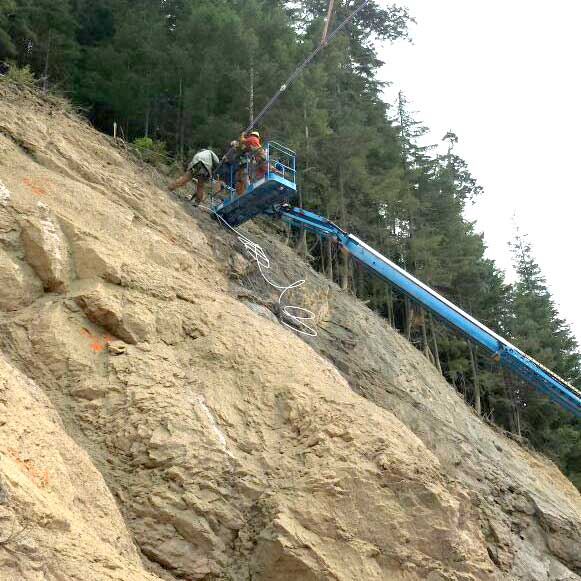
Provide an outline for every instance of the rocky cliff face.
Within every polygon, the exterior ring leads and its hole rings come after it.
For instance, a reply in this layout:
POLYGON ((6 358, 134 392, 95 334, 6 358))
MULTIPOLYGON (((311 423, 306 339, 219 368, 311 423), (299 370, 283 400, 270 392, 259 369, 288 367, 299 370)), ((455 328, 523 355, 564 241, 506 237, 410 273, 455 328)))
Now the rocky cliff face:
MULTIPOLYGON (((233 237, 201 211, 192 216, 184 203, 163 193, 158 179, 63 107, 0 84, 0 526, 0 580, 218 579, 238 581, 401 580, 576 580, 581 569, 581 497, 550 462, 523 449, 481 422, 421 354, 364 306, 312 271, 296 302, 316 310, 319 336, 307 342, 276 321, 277 303, 233 237)), ((272 254, 278 280, 292 280, 309 268, 273 234, 251 224, 245 229, 272 254)))

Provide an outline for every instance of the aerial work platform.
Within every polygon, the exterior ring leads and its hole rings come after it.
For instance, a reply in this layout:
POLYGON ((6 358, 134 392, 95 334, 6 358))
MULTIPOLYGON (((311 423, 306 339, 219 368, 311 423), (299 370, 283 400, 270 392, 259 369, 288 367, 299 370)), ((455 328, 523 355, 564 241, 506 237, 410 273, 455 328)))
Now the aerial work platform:
POLYGON ((252 160, 241 166, 230 164, 225 167, 224 183, 227 196, 224 200, 213 207, 214 212, 224 219, 231 226, 237 226, 260 214, 275 213, 277 208, 281 205, 289 202, 295 197, 297 189, 296 182, 296 154, 291 150, 275 142, 269 142, 264 147, 266 160, 259 162, 252 160), (236 192, 237 173, 245 186, 244 194, 238 196, 236 192))
POLYGON ((261 213, 278 217, 290 225, 311 231, 316 234, 334 239, 361 264, 433 314, 449 327, 484 349, 494 361, 510 369, 528 383, 577 416, 581 417, 581 391, 532 358, 432 289, 423 283, 355 236, 343 230, 328 219, 303 209, 291 206, 288 202, 296 193, 296 177, 295 153, 277 144, 269 144, 269 160, 267 173, 257 182, 249 184, 244 194, 237 198, 233 195, 213 209, 232 226, 237 226, 261 213), (282 154, 288 156, 286 165, 272 156, 273 147, 277 147, 277 155, 282 154))

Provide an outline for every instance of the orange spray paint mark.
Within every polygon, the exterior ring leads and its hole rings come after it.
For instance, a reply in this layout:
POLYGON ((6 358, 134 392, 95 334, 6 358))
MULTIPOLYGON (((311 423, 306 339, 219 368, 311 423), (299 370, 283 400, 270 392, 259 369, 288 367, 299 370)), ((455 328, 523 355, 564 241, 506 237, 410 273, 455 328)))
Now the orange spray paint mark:
POLYGON ((13 459, 18 466, 29 478, 35 485, 41 488, 47 487, 49 483, 49 475, 47 469, 40 469, 29 459, 22 459, 17 452, 17 451, 12 448, 8 448, 7 451, 8 456, 13 459))
POLYGON ((32 193, 40 196, 46 194, 47 192, 45 185, 52 185, 50 181, 45 181, 42 183, 39 182, 26 177, 21 180, 25 185, 29 187, 32 193))
POLYGON ((92 334, 87 328, 83 327, 80 330, 80 334, 86 337, 91 341, 88 345, 89 349, 96 352, 100 352, 104 350, 105 346, 113 340, 113 338, 107 334, 102 335, 102 337, 92 334))

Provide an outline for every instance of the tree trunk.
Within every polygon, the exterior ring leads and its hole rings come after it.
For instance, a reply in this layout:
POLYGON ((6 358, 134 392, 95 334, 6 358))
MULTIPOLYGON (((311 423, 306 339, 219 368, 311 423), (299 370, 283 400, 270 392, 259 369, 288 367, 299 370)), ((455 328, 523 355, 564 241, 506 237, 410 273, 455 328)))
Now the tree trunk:
MULTIPOLYGON (((349 255, 347 251, 341 248, 340 267, 340 285, 343 290, 348 290, 349 272, 349 255)), ((339 164, 338 168, 340 212, 342 226, 346 228, 346 212, 344 192, 344 183, 342 165, 339 164)))
POLYGON ((331 239, 327 238, 325 240, 326 252, 327 260, 326 258, 327 269, 325 274, 330 281, 334 281, 333 264, 333 254, 332 243, 331 239))
POLYGON ((151 103, 149 99, 148 98, 146 109, 145 117, 145 121, 144 126, 145 124, 144 133, 144 137, 148 138, 149 136, 150 127, 151 107, 151 103))
POLYGON ((362 267, 358 263, 354 263, 354 271, 356 279, 356 296, 357 296, 363 299, 365 294, 365 284, 364 273, 362 267))
POLYGON ((477 370, 476 361, 474 350, 472 343, 468 340, 468 345, 469 349, 472 372, 474 391, 474 403, 475 409, 478 415, 482 415, 481 398, 480 386, 479 381, 477 370))
POLYGON ((424 309, 423 311, 422 309, 421 318, 422 339, 423 345, 423 352, 427 359, 433 364, 434 360, 433 354, 431 352, 428 341, 426 323, 425 318, 426 318, 424 309))
POLYGON ((177 145, 180 158, 183 160, 185 155, 185 107, 184 105, 185 101, 185 97, 183 84, 183 80, 180 76, 179 91, 179 98, 178 121, 178 134, 177 145))
POLYGON ((327 14, 325 21, 323 32, 321 40, 321 47, 325 45, 327 41, 327 37, 330 23, 333 12, 333 8, 334 0, 330 0, 329 2, 327 14))
POLYGON ((514 408, 516 432, 517 434, 520 441, 522 438, 521 428, 520 419, 520 414, 518 406, 515 404, 514 408))
POLYGON ((354 296, 357 296, 358 287, 357 270, 357 265, 353 258, 350 255, 349 260, 349 275, 350 285, 354 296))
POLYGON ((435 362, 437 368, 441 375, 443 374, 439 355, 439 351, 437 337, 435 331, 435 327, 432 314, 429 314, 430 332, 432 337, 435 362))
POLYGON ((511 387, 509 385, 509 381, 507 373, 505 371, 503 379, 504 390, 507 398, 509 409, 508 417, 509 421, 509 428, 511 433, 515 433, 516 431, 514 420, 513 406, 512 391, 511 387))
POLYGON ((295 248, 296 251, 300 256, 305 257, 307 256, 307 247, 306 230, 302 228, 299 232, 296 243, 295 248))
POLYGON ((345 251, 341 251, 340 273, 341 281, 341 286, 342 290, 348 290, 349 286, 349 256, 345 251))
POLYGON ((183 89, 183 81, 181 75, 179 78, 179 85, 177 105, 176 109, 177 115, 175 129, 175 146, 179 156, 183 158, 183 152, 180 151, 180 141, 182 109, 183 89))
POLYGON ((185 156, 185 109, 182 104, 182 111, 179 132, 180 130, 179 141, 179 146, 180 158, 183 160, 185 156))
POLYGON ((391 285, 388 285, 387 290, 387 302, 388 322, 393 329, 395 327, 394 316, 393 292, 391 285))
POLYGON ((254 85, 255 77, 254 66, 253 61, 251 61, 250 74, 250 91, 249 114, 249 126, 252 127, 254 126, 254 85))
POLYGON ((518 409, 515 402, 512 377, 506 369, 503 372, 503 382, 507 398, 509 402, 509 417, 510 431, 519 437, 521 437, 520 428, 520 421, 518 409))
MULTIPOLYGON (((298 204, 300 208, 303 208, 303 200, 302 196, 304 175, 309 169, 309 133, 307 121, 307 115, 306 104, 303 111, 305 124, 305 138, 306 142, 305 151, 305 169, 301 174, 301 182, 298 186, 298 204)), ((301 229, 299 233, 296 248, 299 255, 307 257, 307 234, 306 229, 301 229)))
POLYGON ((411 335, 413 315, 413 307, 411 302, 409 298, 405 296, 405 335, 408 341, 411 341, 411 335))
POLYGON ((340 277, 340 283, 341 289, 345 291, 349 289, 350 257, 347 251, 342 247, 340 247, 339 267, 340 277))
POLYGON ((48 34, 46 54, 45 59, 43 79, 43 83, 42 87, 44 92, 48 91, 49 68, 50 62, 50 58, 52 39, 52 29, 49 29, 48 34))
POLYGON ((444 351, 444 355, 446 360, 447 370, 448 377, 453 386, 456 387, 455 377, 452 375, 450 358, 449 351, 445 350, 447 351, 444 351))

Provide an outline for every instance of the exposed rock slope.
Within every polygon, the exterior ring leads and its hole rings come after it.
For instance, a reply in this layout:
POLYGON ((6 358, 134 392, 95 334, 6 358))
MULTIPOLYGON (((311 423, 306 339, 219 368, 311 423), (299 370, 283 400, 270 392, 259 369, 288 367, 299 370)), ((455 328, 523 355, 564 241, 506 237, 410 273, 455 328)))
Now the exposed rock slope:
POLYGON ((0 578, 4 581, 33 581, 46 579, 148 581, 157 578, 145 571, 136 548, 112 496, 101 476, 85 452, 66 434, 60 419, 44 393, 36 384, 13 367, 0 354, 0 578))
MULTIPOLYGON (((552 464, 525 451, 481 423, 423 357, 366 308, 311 271, 302 300, 318 311, 321 334, 309 344, 264 314, 257 302, 276 311, 274 300, 241 253, 236 240, 203 213, 192 217, 183 204, 163 193, 149 171, 132 163, 123 152, 62 108, 0 84, 0 343, 4 354, 0 366, 0 412, 0 579, 219 579, 265 581, 365 580, 580 579, 581 497, 552 464), (25 529, 15 541, 2 543, 12 524, 25 529)), ((277 257, 278 277, 287 278, 307 268, 292 252, 255 226, 247 227, 277 257)))

